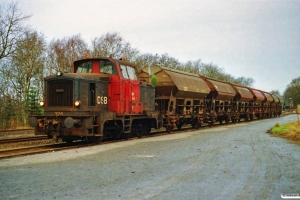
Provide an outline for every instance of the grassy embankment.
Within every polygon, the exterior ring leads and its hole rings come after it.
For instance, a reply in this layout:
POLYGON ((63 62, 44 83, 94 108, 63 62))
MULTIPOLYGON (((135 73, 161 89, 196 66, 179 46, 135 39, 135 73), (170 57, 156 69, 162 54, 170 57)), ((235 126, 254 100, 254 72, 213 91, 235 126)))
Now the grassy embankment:
POLYGON ((287 123, 289 124, 279 125, 281 124, 277 123, 275 125, 269 132, 271 135, 284 138, 298 143, 299 145, 300 143, 300 122, 296 121, 298 122, 287 123))

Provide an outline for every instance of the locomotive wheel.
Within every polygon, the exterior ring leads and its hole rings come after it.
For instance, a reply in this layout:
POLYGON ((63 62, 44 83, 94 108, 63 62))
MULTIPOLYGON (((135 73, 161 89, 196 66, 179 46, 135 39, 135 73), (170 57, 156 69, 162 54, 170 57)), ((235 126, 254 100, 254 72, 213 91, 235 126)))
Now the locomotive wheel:
POLYGON ((91 137, 91 141, 97 144, 98 144, 103 140, 103 136, 93 136, 95 137, 91 137))
POLYGON ((66 137, 62 138, 62 141, 68 143, 72 143, 73 141, 74 140, 70 137, 66 137))
POLYGON ((134 129, 135 135, 139 138, 141 138, 144 134, 143 128, 144 130, 142 123, 139 123, 134 129))
POLYGON ((115 121, 114 128, 114 134, 113 135, 115 139, 119 139, 122 135, 122 130, 123 130, 122 126, 121 126, 117 123, 115 121))
POLYGON ((132 134, 130 133, 122 133, 122 136, 120 136, 126 140, 131 137, 132 134))
POLYGON ((87 143, 94 143, 98 144, 103 140, 103 136, 89 136, 91 137, 86 137, 85 139, 87 143))
POLYGON ((137 137, 140 138, 144 135, 143 134, 142 130, 138 129, 139 130, 135 130, 137 131, 135 132, 137 137))

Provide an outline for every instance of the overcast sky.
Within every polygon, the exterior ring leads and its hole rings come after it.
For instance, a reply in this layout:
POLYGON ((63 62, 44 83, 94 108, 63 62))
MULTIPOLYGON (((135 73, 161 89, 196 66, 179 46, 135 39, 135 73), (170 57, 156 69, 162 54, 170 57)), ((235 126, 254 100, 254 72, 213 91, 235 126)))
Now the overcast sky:
MULTIPOLYGON (((292 79, 300 77, 300 1, 289 1, 285 0, 275 1, 243 1, 185 0, 87 0, 21 0, 18 4, 22 12, 26 14, 32 14, 29 24, 38 31, 44 33, 48 41, 57 38, 69 37, 80 33, 82 37, 89 44, 92 38, 99 37, 109 32, 117 32, 135 48, 144 53, 162 54, 166 53, 182 62, 190 60, 194 61, 200 59, 205 63, 212 63, 224 69, 225 72, 237 77, 250 77, 255 80, 254 87, 266 91, 279 90, 282 94, 292 79)), ((12 2, 9 0, 1 0, 6 4, 12 2)))

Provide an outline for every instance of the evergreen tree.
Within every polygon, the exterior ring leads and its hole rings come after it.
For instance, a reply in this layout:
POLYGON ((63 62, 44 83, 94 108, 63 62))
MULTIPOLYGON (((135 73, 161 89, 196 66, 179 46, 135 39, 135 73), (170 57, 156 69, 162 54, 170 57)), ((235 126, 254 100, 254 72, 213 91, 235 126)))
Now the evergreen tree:
POLYGON ((29 91, 29 93, 26 100, 26 106, 25 110, 27 111, 28 116, 38 115, 42 115, 43 114, 43 110, 41 106, 39 106, 38 101, 39 100, 37 90, 35 88, 31 87, 29 91))
POLYGON ((153 86, 154 85, 155 88, 158 84, 158 79, 157 78, 154 74, 152 75, 151 76, 150 82, 153 86))

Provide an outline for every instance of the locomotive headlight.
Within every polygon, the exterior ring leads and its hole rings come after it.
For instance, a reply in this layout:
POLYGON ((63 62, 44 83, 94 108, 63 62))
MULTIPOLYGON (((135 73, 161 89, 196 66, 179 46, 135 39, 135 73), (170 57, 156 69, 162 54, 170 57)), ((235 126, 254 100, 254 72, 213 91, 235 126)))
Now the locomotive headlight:
POLYGON ((61 76, 64 74, 60 71, 59 71, 55 74, 60 77, 61 76))
POLYGON ((43 107, 45 103, 43 102, 45 101, 40 101, 39 104, 42 108, 43 107))
POLYGON ((76 101, 75 101, 74 105, 77 107, 82 103, 78 100, 76 101))

